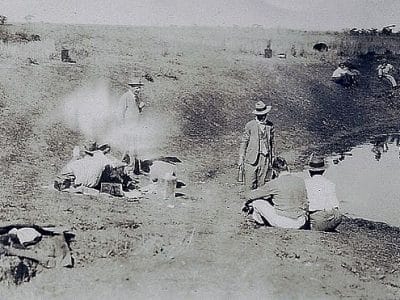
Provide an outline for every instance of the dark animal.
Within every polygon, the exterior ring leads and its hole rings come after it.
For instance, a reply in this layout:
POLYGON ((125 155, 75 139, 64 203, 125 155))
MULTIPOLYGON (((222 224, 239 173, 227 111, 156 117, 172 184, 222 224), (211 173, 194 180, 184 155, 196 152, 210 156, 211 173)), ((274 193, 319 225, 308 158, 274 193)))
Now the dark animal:
POLYGON ((314 45, 313 48, 315 50, 320 52, 324 52, 328 51, 328 47, 327 44, 323 43, 318 43, 314 45))

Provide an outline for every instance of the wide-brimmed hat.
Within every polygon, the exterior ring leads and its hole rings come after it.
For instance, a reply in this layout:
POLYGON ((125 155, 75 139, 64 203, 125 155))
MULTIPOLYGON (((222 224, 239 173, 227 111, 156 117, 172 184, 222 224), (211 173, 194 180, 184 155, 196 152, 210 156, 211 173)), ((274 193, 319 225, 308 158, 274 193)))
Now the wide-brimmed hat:
POLYGON ((128 82, 127 84, 130 86, 135 87, 140 87, 144 86, 144 83, 142 83, 140 78, 131 78, 128 82))
POLYGON ((109 152, 110 152, 111 148, 108 144, 104 144, 98 145, 96 141, 91 141, 93 140, 89 141, 84 145, 84 152, 87 154, 92 155, 97 151, 101 151, 105 154, 109 152))
POLYGON ((88 142, 84 144, 84 151, 87 153, 93 153, 94 151, 98 150, 98 146, 96 141, 90 140, 88 142))
POLYGON ((309 164, 308 169, 312 171, 322 171, 326 170, 327 166, 325 163, 325 162, 324 158, 320 157, 314 157, 310 160, 309 164))
POLYGON ((255 109, 252 113, 256 115, 264 115, 268 113, 271 110, 272 106, 268 106, 262 101, 258 101, 255 105, 255 109))

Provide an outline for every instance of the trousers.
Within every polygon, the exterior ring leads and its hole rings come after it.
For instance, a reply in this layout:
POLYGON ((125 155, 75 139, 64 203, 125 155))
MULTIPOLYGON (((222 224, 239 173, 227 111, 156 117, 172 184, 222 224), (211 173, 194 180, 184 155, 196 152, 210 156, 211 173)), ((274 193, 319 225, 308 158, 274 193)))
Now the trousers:
POLYGON ((276 210, 268 201, 264 200, 255 200, 250 204, 253 208, 252 216, 255 221, 260 224, 270 225, 274 227, 287 228, 295 229, 299 229, 305 225, 306 221, 306 217, 302 216, 296 219, 291 218, 279 215, 276 210))
POLYGON ((272 169, 270 160, 268 155, 259 154, 256 164, 252 165, 247 163, 244 164, 245 176, 245 186, 247 191, 258 188, 264 184, 271 179, 272 175, 272 169))
POLYGON ((335 208, 330 210, 318 211, 310 212, 310 222, 311 230, 322 231, 331 231, 335 230, 337 226, 341 223, 342 219, 341 213, 340 213, 339 209, 335 208))
POLYGON ((397 87, 397 83, 393 76, 386 74, 382 76, 389 81, 391 83, 392 87, 397 87))

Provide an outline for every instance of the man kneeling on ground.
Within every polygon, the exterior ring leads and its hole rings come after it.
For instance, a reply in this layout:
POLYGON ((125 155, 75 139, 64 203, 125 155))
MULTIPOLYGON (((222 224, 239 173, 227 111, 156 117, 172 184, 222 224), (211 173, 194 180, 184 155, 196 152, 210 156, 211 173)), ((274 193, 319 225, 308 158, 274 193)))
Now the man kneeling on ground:
POLYGON ((307 194, 305 184, 303 179, 290 174, 288 166, 285 160, 281 158, 276 158, 273 163, 273 168, 279 173, 279 177, 268 182, 263 186, 249 192, 248 199, 243 210, 251 215, 258 224, 277 227, 300 229, 306 224, 308 204, 307 201, 307 194))
POLYGON ((337 69, 333 72, 332 76, 332 80, 336 83, 341 85, 345 87, 349 87, 357 83, 357 78, 359 75, 359 71, 358 71, 354 69, 350 70, 350 68, 343 63, 340 63, 337 69))
POLYGON ((324 159, 315 157, 309 162, 309 173, 311 177, 305 180, 309 205, 309 210, 310 226, 312 230, 329 231, 333 231, 341 222, 341 214, 339 210, 339 203, 337 197, 336 198, 335 184, 323 176, 326 169, 324 159))

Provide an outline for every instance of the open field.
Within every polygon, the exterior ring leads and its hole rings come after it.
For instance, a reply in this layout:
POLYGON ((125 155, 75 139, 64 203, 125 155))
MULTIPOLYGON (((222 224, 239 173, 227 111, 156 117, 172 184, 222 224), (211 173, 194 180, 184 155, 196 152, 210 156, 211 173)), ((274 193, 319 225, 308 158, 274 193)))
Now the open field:
MULTIPOLYGON (((400 299, 400 230, 383 224, 347 219, 334 234, 261 228, 255 229, 242 213, 242 186, 236 183, 236 165, 240 134, 257 100, 264 100, 272 105, 271 119, 276 125, 278 153, 288 158, 293 169, 301 169, 310 153, 328 154, 347 150, 371 135, 399 130, 400 97, 378 97, 387 88, 375 79, 376 58, 350 58, 362 74, 360 85, 352 90, 340 89, 329 80, 336 63, 341 59, 330 53, 323 56, 312 51, 315 42, 335 43, 338 34, 273 31, 255 28, 177 28, 75 26, 40 24, 8 26, 7 30, 25 30, 40 35, 43 41, 24 44, 0 44, 1 170, 2 178, 0 216, 3 223, 55 224, 71 228, 78 235, 72 247, 76 262, 74 269, 45 270, 30 282, 20 287, 0 287, 0 299, 82 299, 183 298, 336 299, 340 298, 373 299, 400 299), (146 82, 144 93, 147 106, 144 113, 149 135, 143 135, 142 155, 154 154, 176 155, 183 161, 179 176, 188 184, 185 197, 178 198, 173 207, 154 196, 135 202, 117 198, 82 196, 56 192, 48 188, 55 174, 70 159, 73 147, 90 138, 112 143, 117 154, 124 150, 116 131, 109 130, 113 120, 110 108, 125 88, 124 83, 133 75, 150 74, 155 82, 146 82), (265 59, 261 54, 269 39, 275 53, 288 52, 293 44, 305 50, 306 57, 265 59), (76 64, 61 63, 59 54, 62 47, 68 48, 76 64), (28 57, 38 60, 38 65, 27 64, 28 57)), ((393 64, 400 67, 400 59, 393 57, 393 64)))

